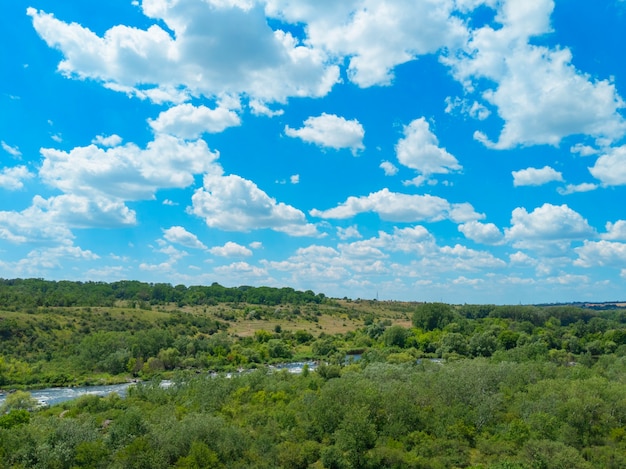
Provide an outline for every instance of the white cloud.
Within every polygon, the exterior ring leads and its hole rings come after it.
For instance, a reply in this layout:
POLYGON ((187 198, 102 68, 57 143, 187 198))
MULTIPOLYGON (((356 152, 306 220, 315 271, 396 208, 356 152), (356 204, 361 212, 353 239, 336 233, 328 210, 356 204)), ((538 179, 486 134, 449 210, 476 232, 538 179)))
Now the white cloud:
POLYGON ((391 235, 383 231, 379 231, 378 236, 365 240, 353 242, 349 244, 340 244, 339 247, 342 252, 347 252, 349 250, 353 252, 372 250, 382 253, 383 251, 409 253, 418 256, 426 256, 436 249, 434 238, 425 227, 417 226, 400 229, 396 227, 391 235))
POLYGON ((236 175, 223 176, 205 175, 204 180, 204 187, 196 191, 192 197, 191 213, 204 219, 208 227, 231 231, 247 231, 259 229, 270 229, 294 236, 314 236, 318 234, 314 225, 307 223, 303 212, 291 206, 281 203, 270 197, 251 181, 242 178, 236 175))
POLYGON ((364 150, 363 141, 365 132, 361 124, 356 119, 350 120, 332 114, 322 113, 320 116, 307 118, 304 122, 304 127, 296 130, 286 125, 284 130, 286 135, 290 137, 299 138, 306 142, 315 144, 322 147, 329 147, 335 149, 350 149, 354 155, 360 150, 364 150))
POLYGON ((100 196, 96 194, 91 196, 71 194, 64 194, 46 199, 36 196, 33 201, 34 214, 39 212, 45 213, 50 223, 59 224, 80 228, 95 227, 115 227, 132 225, 136 224, 136 213, 119 200, 100 196))
POLYGON ((436 221, 447 219, 457 222, 464 222, 484 218, 484 215, 476 213, 469 204, 451 204, 447 201, 439 197, 428 195, 411 195, 391 192, 386 188, 374 193, 371 193, 367 196, 357 197, 351 196, 343 203, 334 208, 326 210, 311 209, 310 214, 315 217, 335 219, 343 219, 350 218, 360 213, 376 212, 384 220, 399 222, 436 221))
MULTIPOLYGON (((49 148, 40 149, 44 160, 38 174, 43 182, 63 192, 63 194, 46 199, 36 196, 30 208, 21 212, 2 212, 14 218, 14 223, 5 222, 3 231, 15 239, 31 236, 34 240, 40 237, 61 239, 70 237, 67 227, 110 227, 136 224, 136 213, 125 205, 125 201, 154 199, 157 190, 163 188, 185 188, 193 183, 195 174, 210 172, 221 173, 222 169, 215 161, 219 155, 210 151, 204 141, 185 142, 170 136, 159 135, 142 150, 133 143, 104 148, 92 144, 86 147, 77 147, 67 152, 49 148), (47 223, 47 230, 32 229, 32 224, 47 223)), ((100 137, 94 140, 103 145, 115 145, 121 142, 118 136, 100 137)))
POLYGON ((491 115, 491 111, 481 103, 474 101, 470 103, 468 99, 463 99, 458 97, 454 98, 448 96, 445 100, 446 104, 445 112, 450 114, 454 111, 458 109, 462 115, 466 115, 478 120, 485 120, 491 115))
POLYGON ((58 268, 62 268, 64 264, 60 261, 71 259, 86 260, 94 260, 99 259, 99 256, 89 250, 84 250, 77 246, 67 244, 50 248, 46 248, 34 250, 29 253, 26 260, 30 268, 42 268, 47 269, 58 268))
POLYGON ((252 255, 252 251, 244 246, 229 241, 223 246, 217 246, 209 249, 209 252, 214 255, 224 257, 247 257, 252 255))
POLYGON ((526 265, 532 266, 537 264, 537 260, 522 252, 518 251, 508 256, 509 257, 511 264, 526 265))
POLYGON ((136 215, 134 211, 128 209, 122 202, 96 197, 87 197, 65 194, 45 199, 39 196, 34 197, 31 206, 21 212, 11 211, 0 211, 0 238, 19 243, 52 240, 59 243, 65 244, 74 238, 68 227, 107 227, 131 225, 136 224, 136 215))
POLYGON ((503 242, 503 235, 496 225, 492 223, 483 224, 477 221, 471 221, 466 223, 465 223, 458 226, 458 230, 467 238, 479 243, 494 245, 503 242))
POLYGON ((497 108, 498 114, 505 122, 497 142, 492 142, 483 132, 476 132, 475 137, 490 148, 507 149, 520 145, 534 145, 541 144, 558 145, 563 138, 570 135, 581 134, 614 139, 620 138, 626 130, 626 124, 618 110, 625 106, 612 81, 595 79, 577 70, 572 64, 572 54, 568 48, 553 49, 529 44, 530 38, 551 32, 550 16, 554 7, 554 0, 540 0, 533 2, 521 2, 509 1, 499 3, 496 18, 501 27, 485 26, 472 32, 471 38, 461 53, 451 54, 442 61, 450 65, 457 80, 464 84, 467 91, 473 93, 479 80, 486 79, 494 82, 494 87, 483 92, 481 96, 485 101, 497 108))
POLYGON ((297 184, 300 182, 300 178, 299 174, 295 174, 290 176, 290 180, 291 184, 297 184))
POLYGON ((560 275, 546 278, 545 281, 550 284, 567 285, 573 285, 579 287, 590 282, 590 277, 583 275, 577 275, 561 273, 560 275))
POLYGON ((482 269, 491 269, 504 268, 506 263, 489 252, 485 251, 477 251, 458 244, 453 247, 445 246, 440 249, 440 253, 445 256, 442 260, 435 257, 431 261, 432 265, 445 262, 447 265, 446 270, 452 269, 459 270, 474 271, 482 269))
POLYGON ((15 158, 20 159, 22 156, 22 154, 18 147, 9 145, 4 141, 0 141, 0 145, 4 151, 8 153, 15 158))
POLYGON ((626 241, 626 220, 619 220, 614 223, 610 222, 606 222, 606 230, 607 232, 600 235, 602 239, 611 240, 622 240, 626 241))
POLYGON ((530 167, 522 170, 512 172, 513 178, 514 179, 513 183, 515 187, 522 186, 539 186, 554 181, 563 181, 562 173, 559 172, 548 166, 544 166, 543 168, 534 168, 530 167))
POLYGON ((259 282, 267 286, 270 282, 270 278, 266 269, 248 264, 249 263, 241 261, 226 265, 217 267, 213 270, 219 276, 239 285, 248 281, 259 282))
POLYGON ((191 95, 212 97, 227 94, 244 94, 261 102, 284 101, 291 96, 325 96, 339 77, 338 66, 329 64, 326 55, 320 50, 302 45, 287 32, 271 30, 261 5, 230 2, 183 0, 168 2, 157 0, 142 1, 143 14, 166 26, 173 35, 155 23, 146 30, 122 25, 113 26, 101 37, 77 23, 66 23, 45 12, 28 7, 27 14, 32 17, 34 28, 49 46, 61 50, 64 59, 58 65, 59 71, 67 76, 98 80, 110 89, 131 94, 157 102, 169 101, 179 103, 188 100, 191 95))
POLYGON ((398 160, 401 164, 419 172, 426 177, 432 174, 445 174, 463 169, 456 158, 444 149, 439 147, 437 137, 432 133, 428 122, 423 117, 413 121, 407 126, 404 127, 404 138, 400 139, 395 147, 398 160))
POLYGON ((119 145, 122 143, 122 139, 119 135, 113 134, 114 135, 106 136, 100 135, 93 139, 91 143, 105 147, 114 147, 119 145))
POLYGON ((173 107, 165 111, 161 112, 156 120, 149 120, 149 124, 155 132, 162 133, 166 133, 184 139, 195 139, 205 132, 210 133, 218 133, 224 131, 227 127, 239 126, 241 123, 239 116, 231 110, 223 107, 218 107, 215 109, 211 109, 203 105, 199 106, 194 106, 188 103, 184 103, 173 107))
POLYGON ((297 286, 303 283, 307 284, 314 282, 321 286, 328 285, 336 285, 344 281, 351 276, 351 271, 346 268, 339 252, 331 247, 314 245, 297 249, 294 255, 290 256, 287 260, 278 262, 274 261, 265 262, 268 267, 278 271, 287 272, 291 274, 289 284, 297 286))
POLYGON ((44 182, 67 193, 92 197, 101 197, 129 200, 153 199, 157 190, 161 188, 184 188, 193 183, 195 174, 207 172, 221 172, 221 168, 215 162, 219 155, 210 151, 205 142, 201 140, 186 142, 168 135, 157 135, 155 139, 142 149, 131 143, 121 146, 103 149, 95 145, 84 147, 77 147, 68 152, 47 147, 41 150, 44 160, 39 174, 44 182))
POLYGON ((353 225, 347 228, 337 227, 337 235, 341 240, 345 240, 353 238, 363 238, 359 231, 357 225, 353 225))
POLYGON ((169 228, 164 230, 164 237, 168 242, 179 244, 186 247, 196 249, 206 249, 206 247, 197 237, 197 236, 191 233, 181 226, 173 226, 169 228))
POLYGON ((15 166, 17 167, 5 168, 0 172, 0 188, 3 188, 7 190, 18 190, 24 188, 24 180, 33 178, 34 176, 28 169, 26 166, 15 166))
POLYGON ((577 154, 584 157, 585 156, 589 156, 597 154, 600 151, 595 148, 587 145, 586 145, 579 143, 570 148, 570 152, 573 154, 577 154))
POLYGON ((589 168, 590 173, 596 178, 600 180, 604 186, 617 186, 626 184, 626 145, 612 148, 607 151, 598 158, 594 166, 589 168))
POLYGON ((525 208, 517 208, 513 210, 511 221, 512 226, 505 230, 506 239, 514 241, 535 241, 540 240, 547 241, 580 239, 593 235, 594 231, 581 215, 564 204, 559 206, 546 203, 529 214, 525 208))
POLYGON ((271 117, 279 116, 285 114, 283 109, 274 110, 270 109, 267 105, 257 100, 252 100, 249 102, 249 106, 253 114, 256 115, 271 117))
POLYGON ((388 161, 383 161, 379 166, 384 172, 386 176, 393 176, 398 173, 398 168, 392 163, 388 161))
POLYGON ((622 243, 603 240, 597 242, 593 241, 585 240, 583 246, 574 249, 578 256, 573 265, 584 267, 606 266, 621 267, 626 263, 626 244, 622 243))
POLYGON ((577 185, 569 184, 564 188, 557 188, 557 192, 562 195, 567 195, 575 193, 585 192, 589 192, 597 189, 599 185, 591 183, 582 183, 577 185))
POLYGON ((434 53, 442 48, 455 46, 466 33, 462 21, 453 15, 454 2, 447 0, 397 0, 393 2, 382 2, 375 0, 347 0, 339 2, 321 2, 314 0, 268 0, 266 9, 269 15, 294 23, 306 23, 307 43, 327 51, 335 57, 347 57, 349 61, 347 73, 350 80, 362 87, 390 84, 394 78, 393 67, 412 60, 420 55, 434 53))
POLYGON ((177 249, 173 246, 168 244, 163 240, 156 240, 160 247, 161 248, 154 250, 159 253, 164 254, 168 257, 167 263, 171 266, 175 264, 184 257, 188 256, 188 252, 177 249))

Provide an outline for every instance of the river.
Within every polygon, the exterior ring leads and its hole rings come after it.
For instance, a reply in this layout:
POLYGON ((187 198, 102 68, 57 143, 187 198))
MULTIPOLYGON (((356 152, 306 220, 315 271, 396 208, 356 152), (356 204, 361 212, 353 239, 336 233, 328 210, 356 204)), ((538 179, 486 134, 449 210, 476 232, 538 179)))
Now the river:
MULTIPOLYGON (((122 397, 125 397, 128 387, 135 383, 124 383, 122 384, 93 386, 73 387, 55 387, 29 391, 32 397, 36 400, 43 406, 51 406, 86 395, 106 396, 115 392, 122 397)), ((301 373, 306 364, 310 370, 314 370, 317 366, 317 362, 292 362, 268 366, 270 371, 279 371, 283 369, 296 374, 301 373)), ((0 406, 4 403, 7 394, 0 392, 0 406)), ((246 370, 227 374, 227 377, 253 370, 246 370)), ((160 383, 164 387, 168 387, 172 382, 165 380, 160 383)), ((219 374, 213 373, 217 376, 219 374)))

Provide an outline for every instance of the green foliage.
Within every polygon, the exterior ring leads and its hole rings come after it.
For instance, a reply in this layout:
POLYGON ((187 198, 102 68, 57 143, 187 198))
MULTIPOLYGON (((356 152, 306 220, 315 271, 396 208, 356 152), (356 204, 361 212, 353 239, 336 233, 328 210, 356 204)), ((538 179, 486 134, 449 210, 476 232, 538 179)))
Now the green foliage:
POLYGON ((311 292, 264 288, 189 287, 129 282, 81 284, 32 280, 0 282, 0 296, 13 311, 0 312, 0 382, 2 386, 69 383, 117 375, 120 380, 133 376, 155 380, 130 387, 127 398, 87 396, 51 409, 38 409, 27 393, 8 393, 0 418, 0 467, 76 467, 357 468, 553 468, 624 467, 626 450, 626 316, 620 311, 592 311, 575 307, 412 304, 385 305, 377 302, 334 302, 311 292), (320 365, 299 375, 270 370, 264 364, 292 360, 316 359, 320 365), (337 323, 352 321, 353 330, 332 334, 321 325, 330 317, 337 323), (258 322, 244 334, 234 334, 231 326, 248 320, 269 322, 261 331, 258 322), (189 304, 216 305, 210 315, 205 308, 171 310, 189 304), (173 381, 167 389, 158 385, 161 375, 173 381), (260 367, 256 372, 235 373, 239 367, 260 367), (346 357, 356 354, 362 359, 346 365, 346 357), (289 297, 293 307, 275 307, 289 297), (412 312, 414 329, 404 327, 412 312), (229 371, 229 375, 210 373, 206 370, 229 371), (242 304, 252 299, 257 306, 242 304))
POLYGON ((399 325, 394 325, 385 330, 382 337, 385 346, 390 347, 394 347, 405 348, 406 341, 410 334, 408 330, 403 327, 399 325))
POLYGON ((33 399, 30 393, 18 390, 14 392, 7 395, 4 402, 0 407, 0 414, 18 410, 33 411, 38 405, 37 400, 33 399))
POLYGON ((9 429, 17 425, 29 423, 30 419, 30 414, 27 410, 23 409, 18 409, 16 410, 12 410, 6 414, 0 416, 0 428, 9 429))
POLYGON ((442 329, 454 320, 455 314, 451 306, 443 303, 425 303, 418 305, 413 315, 413 325, 426 331, 430 331, 436 329, 442 329))

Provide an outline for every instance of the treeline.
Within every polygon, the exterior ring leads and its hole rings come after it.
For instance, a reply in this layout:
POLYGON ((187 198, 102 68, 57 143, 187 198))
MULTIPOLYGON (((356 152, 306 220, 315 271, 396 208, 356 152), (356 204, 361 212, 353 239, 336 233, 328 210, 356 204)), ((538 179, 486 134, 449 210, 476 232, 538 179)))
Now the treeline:
POLYGON ((51 281, 40 279, 0 279, 0 307, 7 308, 89 306, 113 306, 116 301, 135 302, 139 304, 153 304, 176 303, 179 307, 186 306, 211 305, 222 303, 245 303, 263 305, 323 303, 325 295, 321 293, 317 294, 309 290, 303 292, 287 287, 281 288, 242 286, 236 287, 225 287, 215 283, 209 286, 197 286, 173 285, 166 283, 149 283, 128 280, 109 283, 103 282, 51 281))

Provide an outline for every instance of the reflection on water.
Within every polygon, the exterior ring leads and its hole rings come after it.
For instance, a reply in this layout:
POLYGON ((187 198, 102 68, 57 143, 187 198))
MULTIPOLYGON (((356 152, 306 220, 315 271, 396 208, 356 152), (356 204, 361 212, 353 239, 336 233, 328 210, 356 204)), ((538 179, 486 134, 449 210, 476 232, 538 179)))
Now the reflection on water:
MULTIPOLYGON (((50 406, 74 399, 84 395, 89 395, 106 396, 115 392, 122 397, 126 397, 127 389, 134 383, 122 383, 124 384, 94 386, 76 387, 69 387, 65 388, 61 387, 50 388, 30 391, 31 396, 39 402, 43 406, 50 406)), ((270 370, 286 370, 290 373, 298 374, 302 372, 306 364, 311 371, 317 367, 317 363, 312 361, 306 362, 294 362, 270 366, 270 370)), ((168 380, 161 381, 161 386, 166 388, 172 385, 172 382, 168 380)), ((5 393, 0 392, 0 406, 4 403, 6 397, 5 393)), ((229 373, 225 376, 229 377, 238 373, 229 373)))
MULTIPOLYGON (((124 384, 79 387, 71 387, 65 388, 57 387, 30 391, 31 396, 44 406, 49 406, 77 398, 84 395, 91 395, 104 396, 115 393, 123 397, 131 383, 122 383, 124 384)), ((6 394, 0 393, 0 406, 5 402, 6 394)))

